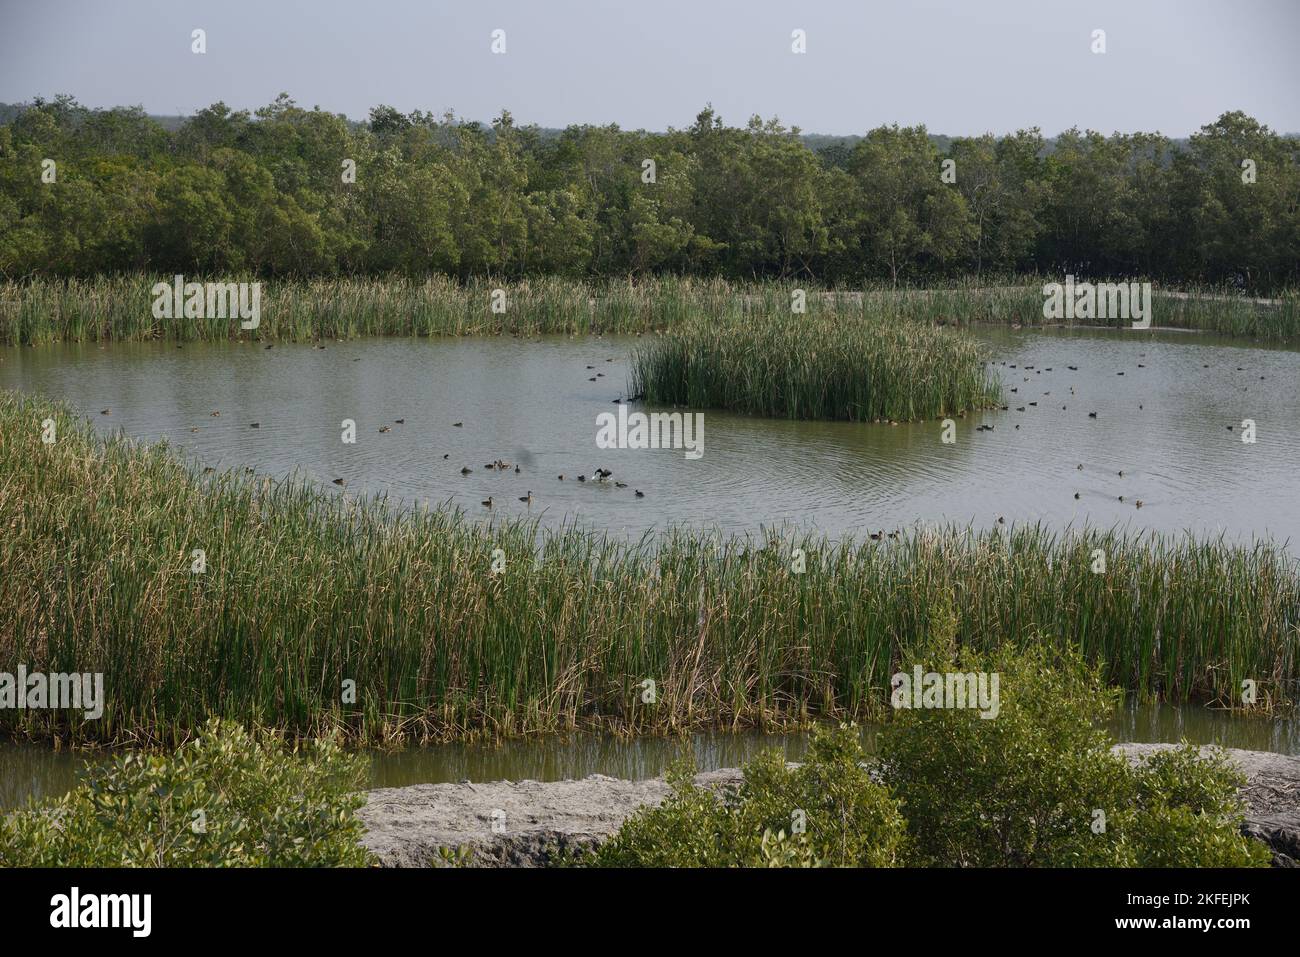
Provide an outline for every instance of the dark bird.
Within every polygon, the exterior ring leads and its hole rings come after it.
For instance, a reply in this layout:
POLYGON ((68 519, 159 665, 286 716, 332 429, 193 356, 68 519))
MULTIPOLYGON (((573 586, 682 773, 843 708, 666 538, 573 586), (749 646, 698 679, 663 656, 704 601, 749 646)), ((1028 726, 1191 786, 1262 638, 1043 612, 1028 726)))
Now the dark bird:
POLYGON ((345 485, 345 480, 342 478, 337 478, 332 480, 332 484, 336 485, 341 486, 345 485))
POLYGON ((639 490, 635 490, 635 495, 637 498, 641 498, 645 497, 645 493, 639 490))
POLYGON ((1135 505, 1138 509, 1139 508, 1143 507, 1143 503, 1144 504, 1142 500, 1137 500, 1135 501, 1135 505))
POLYGON ((204 474, 209 474, 214 472, 216 470, 212 467, 204 467, 204 474))
POLYGON ((111 413, 111 409, 103 409, 100 414, 103 415, 110 415, 111 413))
POLYGON ((402 424, 406 423, 404 418, 399 418, 401 419, 394 420, 395 424, 402 424))
POLYGON ((250 428, 256 429, 260 428, 260 423, 254 422, 255 423, 250 423, 250 428))
POLYGON ((557 477, 559 481, 564 481, 564 476, 565 475, 561 474, 557 477))
POLYGON ((580 475, 577 477, 577 481, 581 482, 585 482, 586 480, 584 475, 580 475))
POLYGON ((487 500, 480 502, 483 506, 490 509, 493 505, 493 499, 490 495, 487 500))
POLYGON ((1076 500, 1080 499, 1080 493, 1076 492, 1075 494, 1074 492, 1074 497, 1076 500))
POLYGON ((1089 417, 1095 420, 1098 416, 1096 412, 1089 412, 1089 417))
POLYGON ((443 455, 443 459, 445 460, 449 458, 449 453, 443 455))
POLYGON ((463 427, 463 422, 455 422, 454 424, 453 422, 453 427, 463 427))
POLYGON ((471 469, 467 467, 463 467, 460 471, 463 476, 471 473, 471 469))
POLYGON ((526 496, 519 498, 519 501, 524 502, 530 505, 533 503, 533 494, 530 490, 526 496))

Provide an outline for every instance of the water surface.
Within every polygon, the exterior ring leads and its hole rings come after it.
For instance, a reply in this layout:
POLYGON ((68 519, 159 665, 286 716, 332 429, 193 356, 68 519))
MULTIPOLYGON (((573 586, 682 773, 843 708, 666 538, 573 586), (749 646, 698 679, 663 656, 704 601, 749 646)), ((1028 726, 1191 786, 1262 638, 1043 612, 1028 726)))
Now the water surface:
POLYGON ((626 393, 627 357, 638 338, 369 339, 314 348, 309 345, 126 343, 0 349, 0 384, 62 397, 104 429, 150 439, 165 437, 206 466, 247 467, 278 477, 296 471, 345 496, 385 493, 412 503, 453 501, 477 517, 489 514, 479 503, 492 495, 496 514, 531 514, 552 525, 571 519, 629 537, 674 523, 740 533, 786 522, 838 536, 939 521, 990 527, 998 520, 1100 525, 1300 540, 1300 351, 1178 332, 978 329, 1004 385, 1007 408, 961 419, 956 445, 941 444, 939 422, 902 425, 782 421, 706 411, 704 458, 689 461, 677 450, 598 450, 595 418, 626 393), (606 467, 628 488, 574 480, 606 467), (1258 442, 1242 444, 1239 425, 1247 417, 1257 423, 1258 442), (357 444, 340 442, 341 420, 357 421, 357 444), (498 458, 520 465, 520 473, 482 468, 498 458), (532 508, 517 500, 533 490, 532 508))

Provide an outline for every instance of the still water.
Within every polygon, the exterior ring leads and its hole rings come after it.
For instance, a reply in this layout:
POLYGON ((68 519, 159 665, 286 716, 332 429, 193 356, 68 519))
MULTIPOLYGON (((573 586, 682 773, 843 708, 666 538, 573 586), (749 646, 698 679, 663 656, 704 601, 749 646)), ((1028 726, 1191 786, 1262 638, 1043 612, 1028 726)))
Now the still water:
POLYGON ((961 419, 956 445, 941 444, 939 423, 885 425, 768 420, 707 411, 701 460, 674 450, 598 450, 595 418, 626 393, 628 355, 641 339, 373 339, 313 346, 240 344, 82 344, 0 349, 0 387, 36 390, 67 400, 102 429, 154 440, 165 437, 204 466, 247 467, 276 476, 297 472, 344 496, 384 493, 411 503, 451 501, 476 516, 487 516, 479 501, 494 497, 494 514, 530 514, 551 525, 574 520, 633 537, 673 523, 739 533, 785 522, 838 536, 929 522, 1045 521, 1057 527, 1086 523, 1291 541, 1300 536, 1300 353, 1182 332, 978 329, 1003 384, 1007 408, 961 419), (606 467, 628 488, 574 480, 606 467), (1248 417, 1257 423, 1257 443, 1242 443, 1240 423, 1248 417), (356 445, 339 441, 344 418, 357 422, 356 445), (520 473, 483 469, 498 457, 520 466, 520 473), (532 490, 532 507, 517 501, 532 490))
MULTIPOLYGON (((1086 523, 1278 540, 1297 550, 1300 528, 1300 351, 1182 333, 989 328, 974 333, 987 347, 1009 408, 962 419, 956 445, 941 444, 938 423, 887 425, 779 421, 705 412, 704 458, 689 461, 679 450, 601 451, 595 447, 596 417, 627 393, 627 356, 638 338, 367 340, 327 345, 187 344, 82 344, 0 349, 0 387, 38 391, 67 401, 102 430, 170 442, 205 467, 247 467, 276 477, 296 472, 340 495, 386 494, 411 504, 450 502, 486 518, 479 501, 493 495, 495 514, 531 514, 550 526, 572 520, 620 535, 636 536, 674 524, 744 532, 784 522, 837 536, 930 522, 1044 521, 1056 527, 1086 523), (629 487, 574 480, 605 467, 629 487), (341 420, 357 421, 357 444, 340 442, 341 420), (1256 422, 1258 441, 1243 444, 1239 424, 1248 417, 1256 422), (498 458, 520 465, 520 473, 482 468, 498 458), (532 508, 517 501, 532 490, 532 508)), ((797 759, 806 743, 802 736, 704 734, 681 740, 580 737, 520 741, 497 747, 448 746, 372 755, 372 787, 461 780, 573 778, 598 773, 631 778, 655 776, 687 746, 703 769, 738 765, 762 747, 778 746, 797 759)), ((1210 743, 1300 755, 1297 722, 1237 719, 1214 711, 1156 706, 1125 709, 1111 727, 1118 740, 1210 743)), ((85 757, 0 743, 0 808, 66 792, 85 757)))
MULTIPOLYGON (((671 762, 690 752, 701 770, 740 766, 761 750, 778 747, 791 760, 799 760, 806 748, 808 735, 710 732, 679 738, 619 738, 593 735, 557 736, 510 741, 498 746, 455 744, 410 749, 397 752, 370 752, 370 787, 397 787, 411 784, 528 779, 546 781, 580 778, 597 773, 631 780, 659 776, 671 762)), ((1300 721, 1245 718, 1202 708, 1146 704, 1122 707, 1108 727, 1115 740, 1123 742, 1189 742, 1296 755, 1300 754, 1300 721)), ((65 794, 76 782, 76 774, 89 761, 104 760, 106 755, 57 752, 38 747, 0 743, 0 809, 17 807, 30 797, 47 798, 65 794)), ((874 750, 875 727, 867 726, 862 733, 867 751, 874 750)))

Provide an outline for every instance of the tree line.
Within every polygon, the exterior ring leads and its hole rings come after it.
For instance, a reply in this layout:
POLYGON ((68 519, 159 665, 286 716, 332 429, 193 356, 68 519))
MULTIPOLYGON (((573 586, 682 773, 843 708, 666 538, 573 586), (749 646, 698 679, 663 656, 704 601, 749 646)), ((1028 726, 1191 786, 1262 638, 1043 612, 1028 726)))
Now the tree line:
POLYGON ((660 133, 575 125, 554 136, 515 123, 507 111, 488 125, 378 105, 364 123, 298 104, 284 94, 252 114, 215 103, 170 131, 138 108, 88 109, 66 96, 31 102, 0 126, 0 275, 10 278, 144 271, 281 276, 388 274, 521 277, 540 274, 597 277, 673 273, 749 279, 796 278, 840 284, 876 281, 915 283, 952 275, 1074 272, 1091 276, 1147 276, 1171 282, 1274 288, 1300 282, 1300 139, 1278 134, 1241 112, 1226 113, 1181 144, 1157 133, 1105 134, 1071 129, 1048 141, 1038 129, 937 141, 922 127, 881 126, 855 140, 808 148, 798 129, 755 117, 742 127, 729 126, 709 107, 688 128, 660 133))

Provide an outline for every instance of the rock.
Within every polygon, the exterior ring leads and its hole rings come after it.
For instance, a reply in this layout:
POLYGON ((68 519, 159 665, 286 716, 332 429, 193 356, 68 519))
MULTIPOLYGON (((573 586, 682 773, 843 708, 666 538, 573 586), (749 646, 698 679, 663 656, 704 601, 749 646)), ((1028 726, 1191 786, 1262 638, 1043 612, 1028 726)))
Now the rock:
MULTIPOLYGON (((544 783, 535 781, 419 785, 370 791, 367 804, 358 812, 368 831, 362 842, 388 867, 442 866, 441 848, 452 854, 463 848, 471 852, 470 865, 492 867, 541 867, 591 847, 608 837, 640 806, 661 803, 670 791, 663 778, 631 781, 596 774, 583 779, 544 783)), ((1243 833, 1267 843, 1275 866, 1296 866, 1300 859, 1300 757, 1224 748, 1225 753, 1248 777, 1243 793, 1247 810, 1243 833)), ((740 770, 726 769, 698 774, 695 781, 702 786, 719 787, 740 781, 740 770)), ((1134 760, 1175 745, 1125 744, 1115 749, 1134 760)))

